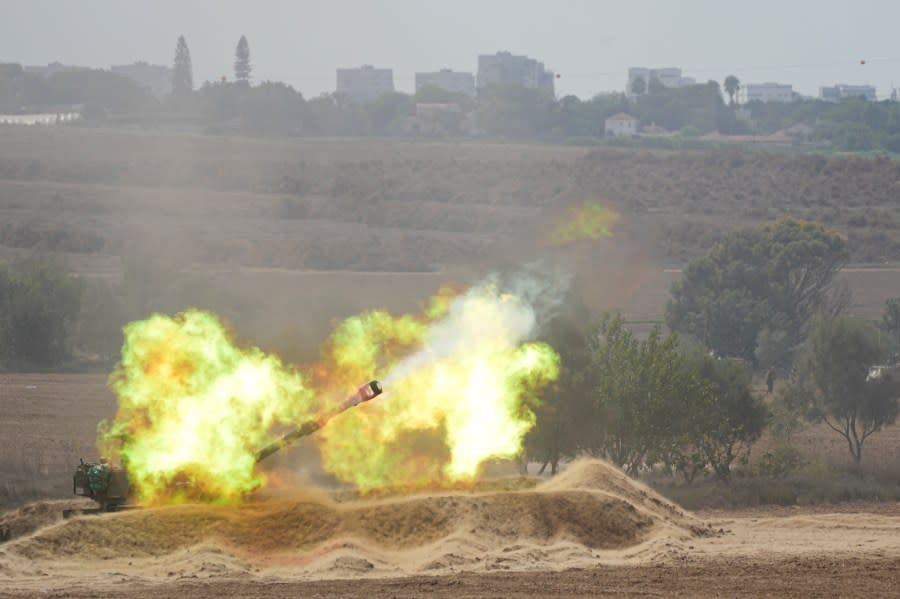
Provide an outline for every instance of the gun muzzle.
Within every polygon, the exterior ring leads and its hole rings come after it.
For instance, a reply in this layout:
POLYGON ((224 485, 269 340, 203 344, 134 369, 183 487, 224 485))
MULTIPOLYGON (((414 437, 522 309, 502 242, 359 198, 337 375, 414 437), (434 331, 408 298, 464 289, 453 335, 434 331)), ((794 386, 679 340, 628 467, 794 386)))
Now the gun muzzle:
POLYGON ((380 395, 384 391, 379 381, 373 380, 358 388, 356 392, 347 398, 335 411, 337 413, 368 401, 380 395))

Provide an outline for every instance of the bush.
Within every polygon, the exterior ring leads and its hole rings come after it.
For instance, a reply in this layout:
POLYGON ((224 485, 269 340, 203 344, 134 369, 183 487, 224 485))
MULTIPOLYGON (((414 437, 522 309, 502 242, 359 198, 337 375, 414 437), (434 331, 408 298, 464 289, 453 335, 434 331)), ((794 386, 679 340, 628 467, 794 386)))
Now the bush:
POLYGON ((0 270, 0 364, 5 368, 45 368, 57 366, 70 355, 70 334, 79 310, 82 290, 82 282, 65 274, 53 263, 42 260, 28 260, 14 265, 6 270, 0 270))
POLYGON ((754 465, 753 471, 760 476, 770 478, 784 478, 796 472, 804 463, 803 457, 799 449, 791 445, 783 444, 765 452, 757 461, 754 465))

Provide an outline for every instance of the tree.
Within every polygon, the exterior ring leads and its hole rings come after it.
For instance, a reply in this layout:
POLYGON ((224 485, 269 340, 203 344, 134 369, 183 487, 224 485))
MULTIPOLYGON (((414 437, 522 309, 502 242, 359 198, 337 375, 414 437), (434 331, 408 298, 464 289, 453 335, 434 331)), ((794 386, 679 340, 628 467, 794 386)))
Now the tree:
POLYGON ((891 298, 886 301, 882 323, 882 326, 889 336, 890 340, 890 345, 894 346, 895 354, 900 352, 900 298, 891 298))
POLYGON ((489 86, 479 92, 478 106, 476 112, 479 125, 487 134, 515 138, 529 138, 549 134, 557 122, 558 106, 553 96, 545 91, 528 88, 518 84, 505 83, 489 86))
POLYGON ((647 339, 639 341, 625 327, 621 315, 606 315, 596 333, 597 344, 592 361, 592 377, 596 384, 593 395, 596 412, 589 420, 582 448, 588 453, 605 456, 633 476, 643 468, 658 462, 672 464, 692 437, 709 396, 708 388, 693 369, 687 368, 679 352, 677 334, 663 339, 659 326, 655 327, 647 339))
POLYGON ((846 290, 834 284, 835 276, 850 256, 843 235, 820 224, 787 218, 760 226, 732 232, 706 255, 691 262, 684 271, 682 279, 673 284, 666 310, 666 322, 672 330, 692 335, 720 356, 739 357, 753 362, 760 332, 767 328, 783 331, 791 347, 797 346, 807 332, 813 317, 823 310, 833 314, 840 311, 846 301, 846 290))
POLYGON ((636 77, 631 84, 631 93, 638 96, 643 95, 647 90, 647 84, 644 78, 640 77, 636 77))
POLYGON ((823 422, 846 441, 855 466, 860 467, 865 442, 871 435, 896 421, 900 394, 900 380, 894 372, 872 370, 872 366, 877 363, 881 353, 876 333, 871 326, 843 318, 823 318, 808 339, 795 379, 791 381, 787 397, 801 412, 809 422, 823 422))
POLYGON ((266 82, 246 90, 242 97, 241 112, 241 124, 244 132, 254 135, 298 135, 302 132, 305 107, 305 102, 301 94, 288 85, 282 83, 266 82))
POLYGON ((362 107, 367 116, 370 133, 377 135, 389 134, 392 128, 401 117, 415 115, 415 101, 413 97, 399 92, 389 92, 381 95, 373 101, 362 107))
POLYGON ((235 51, 234 72, 236 82, 249 86, 249 81, 252 70, 250 62, 250 51, 246 36, 242 35, 238 43, 235 51))
POLYGON ((648 93, 639 96, 635 102, 633 114, 643 122, 651 122, 672 131, 680 130, 690 126, 695 127, 699 133, 707 133, 714 130, 725 131, 733 126, 734 112, 726 107, 717 83, 713 82, 674 88, 667 87, 654 77, 647 86, 648 93))
POLYGON ((190 95, 193 90, 193 84, 192 63, 189 49, 183 35, 178 37, 174 62, 172 93, 177 98, 183 98, 190 95))
POLYGON ((0 357, 5 368, 53 367, 59 365, 70 354, 69 337, 78 313, 81 296, 81 284, 79 280, 66 275, 52 263, 40 260, 31 260, 15 264, 6 271, 0 271, 0 357))
POLYGON ((591 387, 590 370, 591 352, 588 337, 583 326, 587 310, 576 297, 570 296, 567 300, 566 310, 553 318, 543 327, 544 331, 539 338, 554 348, 560 357, 560 370, 558 379, 543 391, 540 404, 535 408, 536 424, 525 439, 526 450, 531 457, 542 463, 540 474, 550 464, 552 474, 557 474, 560 458, 576 455, 586 416, 590 416, 590 403, 591 387))
POLYGON ((710 397, 699 420, 697 443, 701 452, 702 460, 696 460, 694 464, 701 461, 709 466, 718 479, 729 480, 734 461, 747 456, 753 443, 758 440, 766 426, 768 418, 768 409, 761 399, 753 394, 751 388, 751 371, 747 364, 734 360, 717 360, 703 353, 695 353, 693 359, 702 379, 709 383, 710 397))
POLYGON ((733 75, 729 75, 724 82, 724 88, 729 97, 729 104, 733 107, 735 104, 735 98, 740 88, 740 82, 738 78, 733 75))
POLYGON ((135 112, 151 104, 153 99, 149 92, 131 79, 108 71, 97 69, 79 69, 55 73, 45 79, 40 101, 51 104, 84 104, 86 109, 103 113, 107 112, 120 113, 135 112))

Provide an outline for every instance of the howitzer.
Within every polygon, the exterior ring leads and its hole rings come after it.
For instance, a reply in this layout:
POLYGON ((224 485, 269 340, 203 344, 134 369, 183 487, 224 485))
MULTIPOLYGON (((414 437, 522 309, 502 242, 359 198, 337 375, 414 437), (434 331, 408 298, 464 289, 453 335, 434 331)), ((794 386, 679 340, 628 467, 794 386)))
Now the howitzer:
MULTIPOLYGON (((73 475, 73 494, 93 499, 97 504, 97 508, 64 510, 64 517, 83 514, 92 514, 138 507, 127 503, 131 497, 127 470, 123 467, 112 467, 104 458, 96 463, 85 463, 83 459, 73 475)), ((315 432, 321 428, 334 417, 350 408, 369 401, 382 394, 383 389, 379 381, 373 380, 358 388, 357 391, 324 415, 297 426, 257 452, 255 458, 256 464, 299 439, 315 432)), ((190 486, 191 482, 178 479, 170 482, 173 487, 190 486)))
POLYGON ((350 408, 373 399, 382 393, 383 389, 379 381, 374 380, 363 385, 353 394, 343 402, 325 415, 313 420, 308 421, 300 425, 257 452, 255 462, 259 462, 299 439, 315 432, 321 428, 332 418, 350 408))

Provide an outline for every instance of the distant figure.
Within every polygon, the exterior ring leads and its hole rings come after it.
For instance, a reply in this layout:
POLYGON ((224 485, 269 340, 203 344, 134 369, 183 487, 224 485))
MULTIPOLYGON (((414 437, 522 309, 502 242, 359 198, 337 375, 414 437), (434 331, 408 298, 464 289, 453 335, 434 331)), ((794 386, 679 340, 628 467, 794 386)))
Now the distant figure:
POLYGON ((776 375, 776 371, 773 365, 768 371, 766 377, 767 392, 771 395, 773 392, 776 375))

